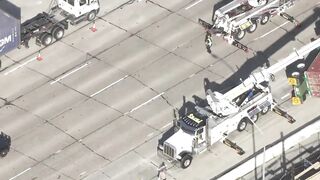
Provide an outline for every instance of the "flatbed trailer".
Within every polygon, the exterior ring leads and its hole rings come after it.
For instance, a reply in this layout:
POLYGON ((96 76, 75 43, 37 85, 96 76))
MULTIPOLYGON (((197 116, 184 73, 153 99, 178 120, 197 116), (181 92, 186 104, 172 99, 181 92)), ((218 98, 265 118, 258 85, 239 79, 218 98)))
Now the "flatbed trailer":
POLYGON ((85 20, 90 22, 94 20, 100 9, 99 0, 52 0, 49 5, 49 11, 40 13, 25 22, 21 23, 20 9, 8 1, 4 0, 0 2, 0 56, 15 48, 22 46, 29 47, 29 41, 34 38, 36 39, 36 44, 40 46, 42 45, 47 46, 51 44, 54 40, 59 40, 63 38, 65 32, 68 28, 70 24, 75 25, 85 20))
POLYGON ((29 42, 32 38, 36 38, 36 44, 38 45, 42 45, 46 46, 50 45, 53 41, 53 38, 57 40, 61 40, 64 35, 64 31, 67 30, 69 25, 68 18, 58 21, 58 20, 54 18, 54 15, 50 15, 47 13, 43 12, 28 20, 21 24, 21 44, 26 47, 29 47, 29 42))

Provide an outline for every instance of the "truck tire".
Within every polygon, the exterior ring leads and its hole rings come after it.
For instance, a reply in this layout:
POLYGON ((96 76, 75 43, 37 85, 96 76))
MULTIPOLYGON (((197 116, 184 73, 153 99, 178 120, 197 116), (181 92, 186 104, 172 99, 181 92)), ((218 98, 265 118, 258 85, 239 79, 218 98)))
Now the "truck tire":
POLYGON ((94 10, 90 11, 87 15, 87 21, 93 21, 96 17, 97 12, 94 10))
POLYGON ((254 123, 258 121, 259 117, 259 114, 256 114, 252 116, 251 119, 252 120, 249 122, 253 123, 251 121, 253 121, 254 123))
POLYGON ((246 31, 239 29, 234 33, 234 37, 236 40, 240 40, 243 39, 246 33, 246 31))
POLYGON ((181 168, 185 169, 189 167, 191 164, 192 160, 192 156, 188 154, 187 154, 183 156, 180 162, 181 166, 181 168))
POLYGON ((55 26, 52 31, 52 34, 55 39, 58 40, 62 39, 64 35, 64 29, 63 28, 59 26, 55 26))
POLYGON ((300 71, 304 71, 305 69, 305 63, 301 62, 296 65, 297 67, 300 71))
POLYGON ((53 38, 51 34, 47 33, 43 33, 40 37, 41 44, 44 44, 42 45, 47 46, 51 44, 53 40, 53 38))
POLYGON ((237 130, 240 132, 246 129, 246 128, 248 121, 251 121, 246 117, 242 119, 240 119, 242 120, 238 123, 237 130))
POLYGON ((270 14, 266 13, 267 14, 262 15, 260 20, 260 24, 263 25, 267 24, 270 18, 270 14))
POLYGON ((268 113, 270 111, 271 107, 269 106, 264 107, 261 111, 261 114, 264 115, 268 113))
POLYGON ((257 25, 256 21, 252 21, 252 25, 251 26, 247 28, 247 32, 250 33, 254 33, 252 32, 256 31, 258 25, 257 25))
POLYGON ((7 149, 3 149, 0 153, 0 156, 3 157, 5 157, 9 151, 9 149, 5 148, 7 149))

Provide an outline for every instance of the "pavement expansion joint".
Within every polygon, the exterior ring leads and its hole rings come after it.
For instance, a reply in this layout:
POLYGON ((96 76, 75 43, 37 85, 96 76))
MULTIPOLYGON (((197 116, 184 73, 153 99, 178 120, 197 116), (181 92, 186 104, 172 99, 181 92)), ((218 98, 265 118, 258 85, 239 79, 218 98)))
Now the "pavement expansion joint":
POLYGON ((175 12, 157 3, 152 1, 153 0, 145 0, 146 3, 150 2, 151 3, 159 7, 168 11, 172 13, 176 13, 175 12))

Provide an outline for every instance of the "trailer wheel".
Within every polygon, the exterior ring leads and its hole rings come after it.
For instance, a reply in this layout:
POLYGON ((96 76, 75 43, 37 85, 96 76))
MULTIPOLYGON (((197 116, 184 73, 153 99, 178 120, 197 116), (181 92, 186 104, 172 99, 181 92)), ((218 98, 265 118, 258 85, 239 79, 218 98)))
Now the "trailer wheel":
POLYGON ((256 30, 258 25, 257 25, 256 21, 252 21, 252 25, 247 29, 248 33, 252 33, 256 30))
POLYGON ((270 111, 271 107, 269 106, 264 107, 261 111, 261 114, 264 115, 268 113, 270 111))
POLYGON ((240 132, 246 129, 246 128, 248 121, 251 121, 246 117, 244 118, 240 121, 238 125, 237 130, 240 132))
POLYGON ((270 18, 270 14, 267 13, 263 15, 262 16, 260 20, 260 24, 263 25, 267 24, 270 18))
POLYGON ((41 44, 44 44, 42 45, 47 46, 51 44, 53 40, 53 38, 51 34, 47 33, 43 33, 40 37, 41 44))
POLYGON ((87 20, 89 21, 93 21, 96 17, 97 12, 94 10, 93 10, 87 14, 87 20))
POLYGON ((236 40, 240 40, 243 39, 246 33, 246 31, 239 29, 235 32, 234 36, 236 40))
POLYGON ((64 35, 64 29, 62 27, 58 26, 57 26, 53 28, 52 33, 53 37, 57 40, 63 39, 62 38, 64 35))
POLYGON ((187 154, 183 156, 180 163, 181 163, 181 167, 184 169, 188 168, 191 164, 192 160, 192 156, 188 154, 187 154))
POLYGON ((9 151, 9 149, 7 148, 5 149, 0 152, 0 156, 3 157, 5 157, 9 151))

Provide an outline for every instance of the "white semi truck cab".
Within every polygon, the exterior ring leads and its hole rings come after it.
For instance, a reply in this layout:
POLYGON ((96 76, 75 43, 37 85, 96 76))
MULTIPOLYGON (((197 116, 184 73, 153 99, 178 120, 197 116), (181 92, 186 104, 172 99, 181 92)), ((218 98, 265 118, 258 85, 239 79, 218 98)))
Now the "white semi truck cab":
POLYGON ((181 161, 180 162, 182 168, 188 168, 191 163, 194 154, 198 154, 206 148, 207 144, 206 132, 207 126, 207 121, 208 117, 202 114, 197 112, 193 113, 190 113, 178 120, 177 125, 179 130, 170 137, 161 145, 159 147, 165 157, 171 160, 181 161))
POLYGON ((99 0, 56 0, 57 6, 58 7, 68 14, 74 16, 74 18, 78 18, 82 16, 86 16, 87 21, 91 21, 95 19, 96 15, 99 11, 100 7, 99 2, 99 0))

